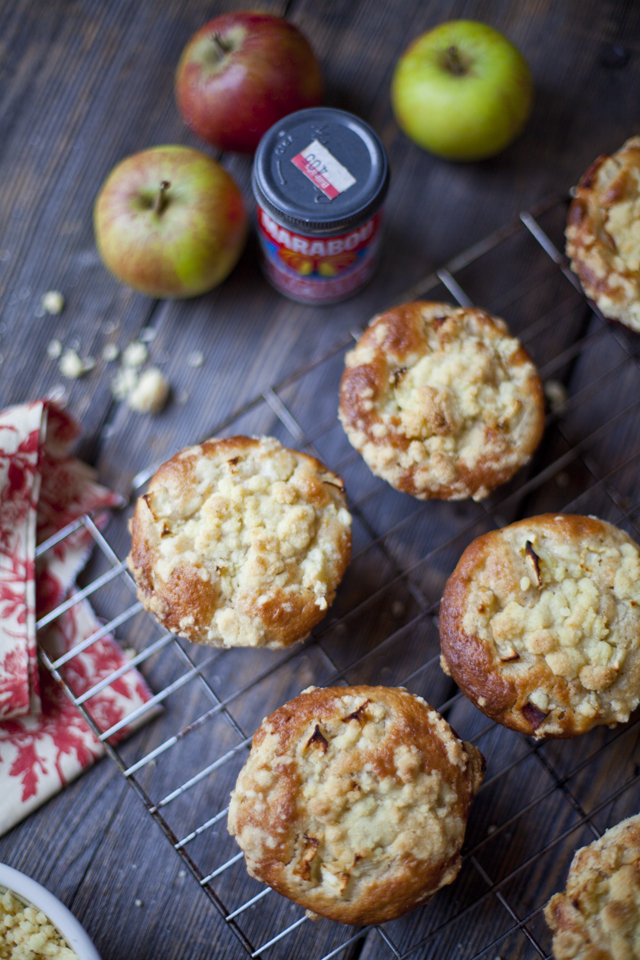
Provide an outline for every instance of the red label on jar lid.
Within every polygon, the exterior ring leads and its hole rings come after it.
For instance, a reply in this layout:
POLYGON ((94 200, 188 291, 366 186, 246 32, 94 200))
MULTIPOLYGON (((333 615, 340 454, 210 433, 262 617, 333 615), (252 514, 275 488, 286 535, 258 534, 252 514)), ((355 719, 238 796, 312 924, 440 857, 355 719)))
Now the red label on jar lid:
POLYGON ((329 150, 318 141, 314 140, 302 151, 295 156, 291 158, 291 162, 329 198, 334 199, 354 184, 356 179, 333 155, 329 150))

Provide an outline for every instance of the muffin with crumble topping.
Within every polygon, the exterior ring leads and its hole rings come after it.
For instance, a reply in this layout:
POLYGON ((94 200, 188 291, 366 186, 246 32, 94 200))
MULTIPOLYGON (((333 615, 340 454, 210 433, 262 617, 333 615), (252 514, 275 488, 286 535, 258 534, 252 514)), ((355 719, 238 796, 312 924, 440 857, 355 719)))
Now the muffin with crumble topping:
POLYGON ((446 585, 441 604, 439 622, 443 667, 483 713, 508 727, 538 737, 573 737, 598 725, 625 722, 640 701, 640 548, 625 532, 595 517, 547 514, 523 520, 475 539, 466 549, 446 585))
POLYGON ((359 925, 387 922, 428 901, 437 891, 454 880, 461 867, 460 853, 471 803, 483 779, 484 761, 478 748, 460 740, 445 720, 427 702, 403 689, 361 685, 352 687, 310 688, 266 718, 253 738, 252 749, 231 796, 228 826, 244 853, 248 872, 317 916, 359 925))
POLYGON ((575 197, 570 206, 566 231, 566 252, 586 294, 592 299, 607 318, 615 320, 640 333, 640 137, 631 137, 614 155, 602 155, 588 168, 575 189, 575 197))
POLYGON ((139 599, 164 627, 188 639, 213 646, 286 647, 304 638, 327 611, 351 556, 351 523, 341 478, 311 456, 283 447, 275 438, 236 437, 213 439, 181 451, 160 467, 150 482, 148 492, 138 500, 131 525, 132 545, 128 563, 136 582, 139 599))
POLYGON ((541 439, 544 423, 543 389, 534 365, 519 341, 510 335, 504 322, 477 308, 456 308, 444 303, 415 302, 396 307, 374 318, 353 351, 347 354, 340 392, 340 418, 351 444, 360 452, 370 469, 399 490, 421 499, 481 499, 515 473, 529 459, 541 439))
POLYGON ((553 932, 553 954, 556 960, 635 960, 640 954, 640 814, 625 820, 606 831, 601 838, 577 851, 571 864, 565 892, 554 895, 544 909, 545 918, 553 932))

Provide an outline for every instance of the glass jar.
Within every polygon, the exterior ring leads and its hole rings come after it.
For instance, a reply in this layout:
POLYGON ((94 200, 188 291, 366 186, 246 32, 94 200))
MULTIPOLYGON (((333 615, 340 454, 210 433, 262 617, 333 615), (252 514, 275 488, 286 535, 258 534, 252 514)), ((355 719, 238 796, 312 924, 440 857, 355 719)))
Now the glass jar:
POLYGON ((288 297, 313 305, 335 303, 358 292, 371 277, 376 264, 381 236, 382 206, 389 186, 389 170, 385 151, 377 135, 364 121, 347 112, 319 106, 293 113, 272 127, 263 137, 256 152, 252 181, 257 207, 257 226, 264 272, 274 287, 288 297))

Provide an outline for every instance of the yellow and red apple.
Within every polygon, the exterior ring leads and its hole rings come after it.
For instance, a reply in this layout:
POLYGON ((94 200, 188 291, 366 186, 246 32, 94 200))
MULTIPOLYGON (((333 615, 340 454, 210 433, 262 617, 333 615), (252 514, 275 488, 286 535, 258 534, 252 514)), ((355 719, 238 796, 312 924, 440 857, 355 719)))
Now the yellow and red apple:
POLYGON ((97 246, 105 265, 120 280, 137 290, 156 298, 183 298, 196 296, 211 289, 224 280, 234 267, 244 247, 247 231, 247 218, 242 195, 234 180, 219 163, 199 151, 181 146, 160 146, 130 156, 113 169, 101 189, 94 208, 94 224, 97 246))

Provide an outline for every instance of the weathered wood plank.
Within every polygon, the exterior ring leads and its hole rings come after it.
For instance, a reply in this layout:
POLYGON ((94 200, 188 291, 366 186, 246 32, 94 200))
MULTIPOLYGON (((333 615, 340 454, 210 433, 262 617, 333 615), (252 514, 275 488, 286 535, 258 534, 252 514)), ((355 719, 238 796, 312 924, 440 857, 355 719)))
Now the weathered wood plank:
MULTIPOLYGON (((200 3, 174 2, 159 18, 154 4, 53 3, 42 12, 29 3, 5 6, 13 10, 2 58, 3 81, 0 110, 3 133, 0 154, 4 175, 0 184, 0 296, 2 304, 2 403, 21 402, 61 386, 72 408, 94 435, 102 425, 111 407, 110 379, 113 371, 99 358, 105 342, 127 344, 152 317, 155 303, 118 283, 105 271, 95 248, 92 223, 93 202, 107 173, 124 156, 160 142, 197 143, 181 121, 173 101, 173 76, 180 49, 203 15, 200 3), (80 381, 64 381, 45 349, 52 338, 99 359, 96 369, 80 381), (67 304, 59 317, 36 318, 41 296, 48 289, 61 289, 67 304)), ((270 7, 279 12, 283 5, 275 1, 270 7)), ((223 7, 242 6, 229 0, 223 7)))

